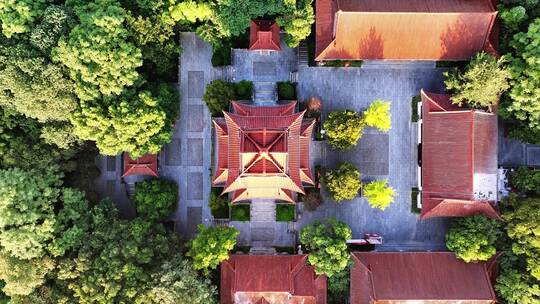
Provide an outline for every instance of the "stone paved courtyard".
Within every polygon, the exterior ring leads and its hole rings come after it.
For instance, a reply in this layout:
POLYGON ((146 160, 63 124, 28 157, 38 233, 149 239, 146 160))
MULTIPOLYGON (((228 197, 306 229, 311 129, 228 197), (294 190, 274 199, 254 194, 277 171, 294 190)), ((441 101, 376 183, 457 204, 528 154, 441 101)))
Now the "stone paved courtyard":
POLYGON ((387 178, 397 194, 396 200, 384 211, 371 209, 364 198, 358 197, 351 201, 338 204, 327 200, 314 212, 303 212, 299 221, 298 229, 316 220, 334 216, 352 226, 353 238, 361 238, 364 233, 380 233, 384 238, 384 246, 377 249, 386 250, 415 250, 444 249, 444 239, 447 223, 444 219, 419 220, 418 215, 411 213, 411 187, 416 186, 417 178, 416 125, 411 123, 411 98, 419 93, 421 88, 440 92, 442 83, 442 70, 436 69, 433 63, 409 64, 366 64, 360 68, 301 67, 298 73, 298 92, 300 100, 305 100, 312 96, 320 97, 323 104, 323 117, 327 116, 330 111, 348 109, 363 112, 376 98, 391 101, 392 128, 388 134, 384 134, 374 129, 368 128, 356 147, 346 152, 334 151, 324 142, 314 142, 312 146, 312 161, 329 169, 335 168, 341 161, 350 161, 360 168, 363 181, 387 178))

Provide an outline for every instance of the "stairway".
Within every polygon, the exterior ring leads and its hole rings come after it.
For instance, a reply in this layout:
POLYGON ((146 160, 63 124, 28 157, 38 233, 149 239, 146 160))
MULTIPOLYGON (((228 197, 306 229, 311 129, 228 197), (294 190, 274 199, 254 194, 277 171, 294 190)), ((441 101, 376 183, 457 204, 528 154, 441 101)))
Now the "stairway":
POLYGON ((217 79, 226 81, 230 82, 234 81, 234 68, 231 64, 227 66, 215 67, 216 68, 212 69, 211 78, 213 80, 217 80, 217 79))
POLYGON ((308 49, 306 41, 302 41, 297 49, 298 66, 301 67, 307 67, 309 63, 308 53, 308 49))
POLYGON ((272 105, 276 103, 277 95, 277 88, 276 83, 272 82, 254 82, 254 103, 258 105, 272 105))
POLYGON ((251 240, 252 250, 261 253, 263 252, 268 253, 274 251, 272 247, 274 239, 275 227, 276 219, 275 202, 272 200, 256 199, 251 202, 250 208, 251 220, 250 224, 251 232, 251 240))
POLYGON ((126 191, 128 198, 132 198, 135 192, 135 183, 125 183, 126 191))

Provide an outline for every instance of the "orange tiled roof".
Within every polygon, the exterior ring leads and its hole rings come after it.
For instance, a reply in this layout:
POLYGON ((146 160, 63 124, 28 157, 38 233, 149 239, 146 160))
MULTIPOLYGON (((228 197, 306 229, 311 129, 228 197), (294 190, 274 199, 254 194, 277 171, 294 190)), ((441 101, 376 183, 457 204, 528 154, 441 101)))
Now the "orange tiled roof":
POLYGON ((123 173, 122 177, 133 175, 147 175, 151 176, 158 177, 158 166, 157 155, 153 154, 147 154, 140 157, 136 159, 132 159, 129 155, 129 153, 123 152, 123 173))

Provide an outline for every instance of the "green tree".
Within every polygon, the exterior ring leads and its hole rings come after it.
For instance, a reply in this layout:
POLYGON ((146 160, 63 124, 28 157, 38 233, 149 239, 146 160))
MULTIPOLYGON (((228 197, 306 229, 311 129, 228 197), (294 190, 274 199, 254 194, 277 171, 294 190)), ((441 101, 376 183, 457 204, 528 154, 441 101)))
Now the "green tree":
POLYGON ((109 155, 116 155, 122 152, 129 152, 132 157, 138 157, 148 153, 158 153, 162 146, 170 141, 172 134, 172 126, 178 112, 178 95, 172 86, 161 85, 157 96, 146 90, 139 91, 131 90, 127 91, 118 98, 107 98, 102 101, 81 102, 81 106, 73 115, 72 122, 75 128, 74 133, 81 139, 94 141, 102 154, 109 155))
POLYGON ((470 107, 477 108, 487 108, 491 111, 492 106, 497 104, 500 96, 509 88, 508 80, 511 76, 510 71, 504 66, 505 58, 497 59, 486 53, 482 52, 475 55, 463 72, 456 70, 445 72, 445 88, 453 93, 451 99, 452 103, 462 106, 464 104, 470 107))
POLYGON ((450 228, 446 236, 446 244, 447 248, 455 253, 457 257, 467 262, 480 261, 486 261, 495 255, 497 251, 495 243, 502 235, 501 225, 498 221, 478 215, 471 217, 454 219, 450 228))
POLYGON ((212 116, 218 116, 222 114, 222 112, 228 110, 229 105, 231 100, 236 99, 236 96, 234 84, 221 80, 215 80, 207 85, 203 98, 212 116))
POLYGON ((50 5, 44 10, 42 18, 34 28, 30 31, 30 44, 48 56, 53 48, 57 46, 59 39, 64 36, 67 36, 76 23, 75 17, 73 12, 69 7, 61 5, 50 5))
POLYGON ((510 207, 503 213, 503 217, 507 222, 506 230, 509 237, 513 240, 512 251, 518 255, 522 255, 525 259, 527 263, 527 268, 533 277, 540 281, 540 229, 538 229, 538 220, 540 217, 540 198, 533 197, 527 198, 522 198, 515 195, 511 195, 503 202, 510 207))
POLYGON ((298 47, 301 41, 307 38, 311 32, 311 26, 314 22, 315 18, 312 4, 313 0, 297 0, 295 5, 290 5, 288 11, 276 19, 279 24, 287 34, 285 40, 289 47, 293 48, 298 47))
POLYGON ((391 103, 380 100, 375 100, 363 114, 362 118, 365 124, 365 125, 379 129, 380 131, 387 132, 391 129, 391 120, 390 107, 391 103))
POLYGON ((6 37, 11 38, 14 34, 18 34, 28 32, 35 21, 43 11, 46 0, 4 0, 0 2, 0 23, 2 30, 2 32, 6 37))
POLYGON ((346 200, 351 200, 355 198, 362 185, 360 179, 361 174, 357 168, 352 163, 344 162, 340 164, 338 168, 328 172, 324 177, 324 183, 330 193, 331 196, 334 201, 339 202, 346 200))
POLYGON ((210 3, 204 2, 199 2, 188 0, 177 3, 169 8, 171 18, 175 21, 179 21, 185 23, 195 23, 198 21, 206 21, 213 16, 213 10, 210 3))
POLYGON ((495 288, 499 297, 504 299, 505 303, 512 304, 535 304, 540 302, 540 286, 530 275, 519 271, 515 269, 503 269, 497 278, 495 288))
POLYGON ((388 185, 388 180, 380 180, 378 181, 373 181, 365 185, 363 190, 363 194, 366 198, 371 207, 380 209, 385 210, 393 201, 395 196, 395 192, 393 188, 388 185))
POLYGON ((525 194, 540 194, 540 170, 522 166, 511 172, 509 176, 509 181, 510 185, 516 189, 518 193, 525 194))
POLYGON ((178 185, 173 181, 162 179, 152 179, 136 183, 135 188, 134 201, 136 206, 137 214, 142 217, 151 221, 156 221, 161 220, 172 213, 177 205, 178 197, 178 185))
POLYGON ((45 276, 52 271, 55 265, 53 260, 47 256, 26 260, 20 259, 12 256, 7 253, 0 251, 0 279, 6 283, 2 290, 6 294, 10 296, 23 295, 29 295, 37 287, 45 282, 45 276))
POLYGON ((239 231, 233 227, 206 227, 201 224, 198 227, 198 234, 195 239, 190 242, 189 249, 187 255, 191 257, 193 261, 194 268, 198 270, 202 270, 206 273, 208 273, 210 269, 214 269, 224 260, 228 258, 229 251, 233 249, 236 243, 236 238, 239 234, 239 231))
POLYGON ((323 129, 325 130, 329 143, 333 148, 345 150, 351 148, 357 144, 358 139, 360 139, 362 135, 362 131, 365 125, 364 122, 357 112, 349 110, 345 110, 343 111, 339 111, 331 112, 323 125, 323 129))
POLYGON ((160 304, 174 304, 179 303, 202 304, 211 304, 216 303, 214 296, 218 294, 214 285, 212 286, 209 278, 201 278, 190 262, 182 257, 178 254, 172 257, 170 261, 165 261, 161 266, 161 268, 152 275, 152 285, 145 295, 135 301, 136 304, 147 304, 151 303, 160 304))
POLYGON ((515 118, 528 124, 530 129, 540 130, 540 92, 537 87, 540 87, 540 63, 536 58, 538 57, 540 40, 540 19, 535 19, 529 26, 527 32, 522 32, 514 35, 511 45, 515 52, 515 56, 511 58, 509 67, 512 74, 511 87, 509 94, 510 100, 504 103, 503 114, 511 115, 515 118))
POLYGON ((64 77, 61 67, 50 62, 47 58, 42 56, 26 43, 0 46, 0 105, 14 110, 28 117, 37 119, 42 122, 57 121, 67 121, 77 105, 76 96, 72 93, 74 87, 72 81, 64 77))
POLYGON ((25 171, 18 169, 0 170, 0 246, 11 255, 20 259, 29 259, 44 256, 47 245, 54 237, 54 206, 60 194, 60 176, 52 170, 42 173, 35 171, 25 171))
POLYGON ((352 230, 344 223, 330 218, 326 223, 316 222, 303 228, 300 234, 300 240, 309 253, 308 262, 314 266, 316 274, 324 274, 330 278, 342 272, 349 264, 349 253, 347 249, 346 240, 352 239, 352 230))
POLYGON ((119 95, 125 87, 133 84, 140 77, 136 69, 142 65, 142 53, 128 39, 129 31, 123 26, 128 13, 114 0, 96 0, 74 8, 81 22, 70 33, 67 39, 61 38, 57 47, 53 52, 54 59, 64 64, 69 69, 71 77, 75 83, 75 92, 80 99, 86 101, 96 99, 104 96, 119 95))

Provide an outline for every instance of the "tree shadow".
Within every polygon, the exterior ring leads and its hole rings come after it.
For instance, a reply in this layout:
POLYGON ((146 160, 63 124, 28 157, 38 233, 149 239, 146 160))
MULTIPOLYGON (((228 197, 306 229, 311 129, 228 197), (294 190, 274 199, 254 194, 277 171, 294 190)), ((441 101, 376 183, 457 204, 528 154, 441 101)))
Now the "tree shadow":
POLYGON ((480 29, 481 22, 477 21, 465 20, 467 18, 460 16, 441 34, 440 41, 441 50, 440 59, 445 60, 467 60, 477 52, 482 50, 486 33, 480 29))
POLYGON ((360 40, 358 48, 358 57, 362 59, 383 59, 384 51, 384 47, 383 40, 380 34, 376 30, 373 26, 370 27, 368 35, 360 40))

